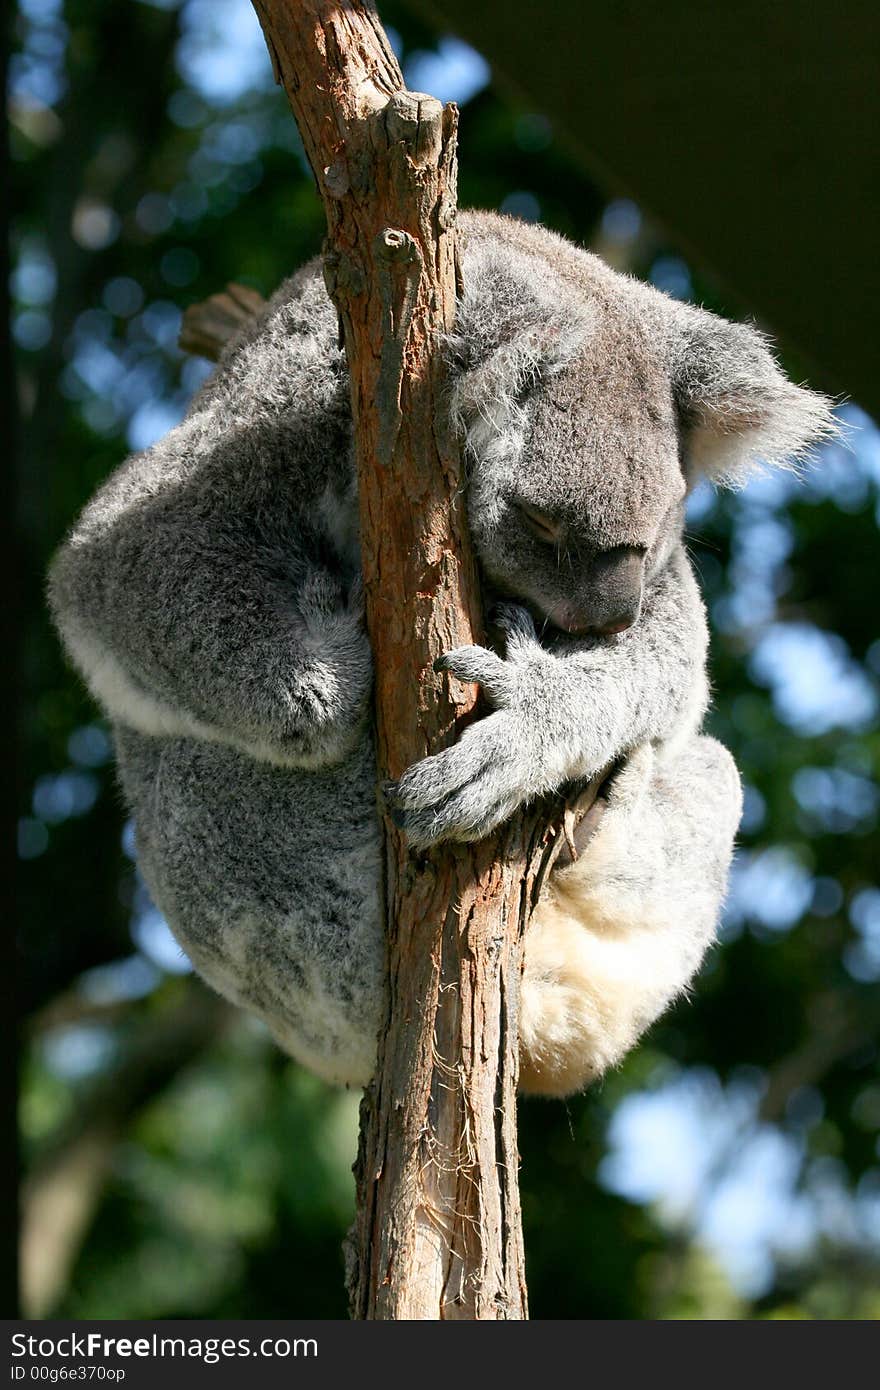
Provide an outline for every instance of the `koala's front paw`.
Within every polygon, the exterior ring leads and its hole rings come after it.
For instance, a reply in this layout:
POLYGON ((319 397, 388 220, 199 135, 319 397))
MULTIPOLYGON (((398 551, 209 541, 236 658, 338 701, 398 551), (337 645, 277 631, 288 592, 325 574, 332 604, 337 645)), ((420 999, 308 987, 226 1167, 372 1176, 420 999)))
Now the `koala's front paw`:
POLYGON ((258 724, 259 743, 275 748, 275 760, 292 765, 330 763, 346 755, 356 743, 367 711, 372 681, 372 659, 363 617, 363 592, 359 581, 347 587, 341 576, 316 567, 305 574, 296 591, 289 642, 280 645, 275 641, 266 662, 274 677, 264 685, 268 696, 258 724))
POLYGON ((500 710, 468 728, 459 743, 410 767, 396 783, 386 783, 383 791, 393 819, 413 846, 421 849, 444 840, 479 840, 508 818, 529 795, 528 758, 517 739, 513 718, 500 710))
POLYGON ((506 634, 506 658, 480 646, 461 647, 441 657, 435 665, 464 681, 479 683, 496 712, 467 729, 458 744, 411 767, 397 783, 386 785, 386 798, 395 821, 415 846, 422 847, 444 840, 477 840, 508 819, 520 805, 565 780, 569 761, 564 739, 557 738, 559 660, 539 645, 531 618, 523 608, 509 604, 496 611, 495 622, 506 634))

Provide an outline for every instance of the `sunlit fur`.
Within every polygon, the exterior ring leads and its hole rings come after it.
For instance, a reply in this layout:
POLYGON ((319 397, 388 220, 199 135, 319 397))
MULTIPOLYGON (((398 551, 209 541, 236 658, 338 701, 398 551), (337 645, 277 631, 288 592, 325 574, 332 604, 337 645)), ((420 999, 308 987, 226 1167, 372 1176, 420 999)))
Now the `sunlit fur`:
MULTIPOLYGON (((488 596, 503 600, 495 649, 467 648, 447 658, 453 676, 481 682, 491 710, 451 749, 414 766, 386 795, 414 846, 483 835, 528 799, 621 761, 605 817, 579 861, 551 877, 528 934, 522 997, 523 1087, 549 1095, 576 1091, 620 1059, 654 1018, 688 986, 714 933, 740 808, 738 775, 727 753, 699 732, 707 701, 705 615, 681 539, 684 492, 700 475, 738 484, 763 459, 780 465, 798 457, 831 427, 827 401, 786 381, 760 335, 664 297, 547 231, 488 214, 461 215, 465 294, 449 343, 449 408, 467 451, 469 516, 488 596), (637 622, 617 636, 565 632, 567 612, 591 614, 615 547, 643 551, 637 622), (553 518, 554 543, 536 537, 521 504, 553 518)), ((347 372, 317 262, 281 287, 260 319, 231 344, 179 427, 116 470, 86 509, 52 565, 50 605, 70 655, 113 722, 122 788, 135 818, 140 865, 156 901, 197 968, 219 991, 264 1019, 283 1047, 328 1080, 363 1084, 372 1073, 385 984, 375 769, 370 729, 371 657, 363 625, 347 372)))

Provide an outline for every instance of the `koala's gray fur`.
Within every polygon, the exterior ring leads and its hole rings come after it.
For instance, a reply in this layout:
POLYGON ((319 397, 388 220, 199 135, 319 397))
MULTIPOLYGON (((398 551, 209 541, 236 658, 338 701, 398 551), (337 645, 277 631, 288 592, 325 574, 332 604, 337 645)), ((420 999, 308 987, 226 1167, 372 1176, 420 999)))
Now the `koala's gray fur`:
MULTIPOLYGON (((699 475, 738 483, 758 460, 786 463, 831 429, 827 401, 786 381, 758 333, 672 301, 547 231, 485 213, 461 214, 465 290, 450 351, 450 408, 467 448, 469 517, 489 596, 498 601, 504 653, 468 647, 445 658, 455 676, 480 682, 494 710, 471 726, 457 745, 410 768, 386 796, 414 845, 483 835, 530 798, 620 761, 603 821, 579 860, 553 875, 527 936, 521 1027, 523 1086, 552 1095, 573 1091, 616 1061, 691 979, 714 933, 740 810, 739 778, 726 750, 699 733, 707 701, 705 615, 681 542, 685 490, 699 475)), ((200 972, 219 990, 263 1018, 286 1049, 328 1079, 364 1083, 372 1074, 384 986, 379 847, 370 723, 371 666, 360 603, 356 494, 345 364, 317 262, 309 264, 281 288, 258 321, 231 344, 182 423, 149 451, 127 461, 98 492, 55 560, 49 587, 54 614, 70 654, 114 722, 121 779, 136 821, 140 863, 154 897, 200 972)))

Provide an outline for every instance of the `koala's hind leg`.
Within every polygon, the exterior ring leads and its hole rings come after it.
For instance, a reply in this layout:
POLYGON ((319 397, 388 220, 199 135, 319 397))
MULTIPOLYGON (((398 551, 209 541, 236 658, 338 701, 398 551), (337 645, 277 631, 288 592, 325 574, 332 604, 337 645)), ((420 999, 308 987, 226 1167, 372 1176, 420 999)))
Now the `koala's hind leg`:
POLYGON ((314 1072, 333 1083, 366 1085, 375 1069, 376 1038, 383 1014, 385 987, 384 921, 381 909, 381 841, 373 807, 375 767, 371 740, 365 737, 345 762, 322 770, 302 772, 260 763, 224 746, 195 740, 159 740, 118 726, 115 733, 122 783, 135 817, 139 864, 154 900, 198 972, 219 993, 263 1020, 281 1046, 314 1072))
POLYGON ((527 933, 521 1016, 521 1089, 526 1092, 560 1096, 578 1091, 625 1055, 642 1033, 689 984, 714 936, 741 808, 740 780, 730 754, 711 738, 695 737, 673 754, 645 745, 632 753, 610 787, 607 806, 578 860, 552 874, 527 933))

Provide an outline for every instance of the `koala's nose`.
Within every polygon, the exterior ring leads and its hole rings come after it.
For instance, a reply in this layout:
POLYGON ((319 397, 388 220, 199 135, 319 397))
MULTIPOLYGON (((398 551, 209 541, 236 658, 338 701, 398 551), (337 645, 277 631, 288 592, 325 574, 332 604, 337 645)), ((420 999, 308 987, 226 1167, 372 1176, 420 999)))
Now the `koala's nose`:
POLYGON ((599 635, 603 636, 612 635, 623 631, 634 625, 639 615, 641 604, 637 603, 628 608, 617 610, 608 618, 604 612, 600 615, 593 611, 586 611, 571 604, 562 604, 554 618, 555 625, 574 636, 599 635))
POLYGON ((619 613, 597 629, 598 633, 603 636, 615 635, 628 629, 634 625, 639 615, 640 604, 619 613))
POLYGON ((553 618, 555 625, 574 636, 583 636, 595 632, 596 628, 591 615, 571 603, 567 602, 559 606, 553 618))
POLYGON ((604 637, 623 632, 635 624, 640 614, 643 588, 645 552, 635 547, 619 547, 597 557, 591 566, 590 579, 590 606, 592 610, 593 630, 604 637))

